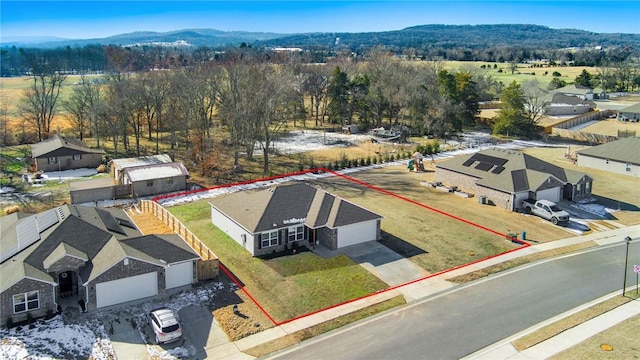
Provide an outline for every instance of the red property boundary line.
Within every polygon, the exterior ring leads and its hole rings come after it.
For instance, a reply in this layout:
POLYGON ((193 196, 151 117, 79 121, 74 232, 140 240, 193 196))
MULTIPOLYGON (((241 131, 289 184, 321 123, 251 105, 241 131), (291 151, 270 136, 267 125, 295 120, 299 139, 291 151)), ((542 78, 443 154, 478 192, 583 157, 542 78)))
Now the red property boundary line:
POLYGON ((267 317, 275 326, 278 326, 347 304, 379 294, 387 292, 456 270, 532 246, 508 234, 505 234, 454 215, 397 194, 351 177, 325 168, 317 168, 309 170, 251 180, 216 186, 208 188, 187 191, 171 194, 158 196, 151 199, 155 202, 170 198, 195 194, 212 190, 269 181, 312 173, 324 172, 348 180, 372 190, 391 196, 472 226, 510 240, 522 246, 478 260, 438 272, 404 283, 392 286, 380 291, 366 295, 322 309, 301 315, 279 322, 275 320, 257 300, 253 297, 233 274, 220 262, 220 268, 267 317))

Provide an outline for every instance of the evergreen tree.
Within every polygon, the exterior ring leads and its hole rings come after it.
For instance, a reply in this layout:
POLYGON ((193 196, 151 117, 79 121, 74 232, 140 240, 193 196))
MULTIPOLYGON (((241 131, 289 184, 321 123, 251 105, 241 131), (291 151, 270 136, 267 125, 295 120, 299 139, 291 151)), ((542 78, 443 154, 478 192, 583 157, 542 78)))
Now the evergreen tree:
POLYGON ((536 127, 535 122, 528 117, 525 108, 524 92, 520 84, 514 81, 503 90, 501 98, 502 106, 500 113, 496 118, 493 129, 493 134, 498 134, 528 136, 532 135, 535 131, 536 127))
POLYGON ((328 109, 329 119, 331 123, 340 123, 342 126, 348 116, 349 106, 349 92, 350 84, 346 73, 342 71, 339 66, 336 66, 332 75, 327 91, 330 101, 328 109))

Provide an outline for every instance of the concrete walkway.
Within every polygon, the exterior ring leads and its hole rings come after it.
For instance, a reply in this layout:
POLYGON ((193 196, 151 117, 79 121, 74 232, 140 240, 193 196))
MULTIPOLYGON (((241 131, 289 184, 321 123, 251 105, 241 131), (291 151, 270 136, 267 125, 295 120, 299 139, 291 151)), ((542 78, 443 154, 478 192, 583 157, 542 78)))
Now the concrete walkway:
MULTIPOLYGON (((591 241, 600 246, 604 246, 624 241, 624 237, 629 236, 633 239, 640 239, 640 225, 594 233, 531 246, 435 276, 417 281, 349 303, 332 308, 304 317, 233 342, 238 351, 244 351, 295 332, 389 299, 402 294, 408 302, 418 300, 457 285, 445 280, 459 275, 468 273, 516 258, 539 252, 591 241)), ((511 341, 530 333, 547 324, 558 320, 562 315, 512 337, 473 354, 468 358, 515 359, 543 359, 583 341, 589 337, 640 313, 640 301, 633 301, 582 324, 571 331, 566 331, 548 340, 520 353, 510 345, 511 341)), ((239 354, 231 352, 225 357, 216 356, 217 359, 234 359, 241 358, 239 354)), ((606 297, 572 311, 575 312, 606 299, 606 297)))

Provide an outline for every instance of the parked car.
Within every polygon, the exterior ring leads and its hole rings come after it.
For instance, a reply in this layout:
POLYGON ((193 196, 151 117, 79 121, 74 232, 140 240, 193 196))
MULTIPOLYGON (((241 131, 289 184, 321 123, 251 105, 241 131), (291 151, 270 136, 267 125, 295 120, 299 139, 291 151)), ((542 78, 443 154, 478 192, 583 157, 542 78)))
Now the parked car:
POLYGON ((561 222, 562 223, 569 221, 569 215, 566 211, 562 210, 554 203, 550 201, 546 200, 524 200, 522 203, 522 207, 525 211, 527 213, 536 215, 550 221, 555 225, 561 222))
POLYGON ((172 310, 166 307, 161 307, 153 310, 147 314, 148 321, 155 335, 156 344, 166 343, 179 340, 182 336, 182 328, 175 315, 172 310))

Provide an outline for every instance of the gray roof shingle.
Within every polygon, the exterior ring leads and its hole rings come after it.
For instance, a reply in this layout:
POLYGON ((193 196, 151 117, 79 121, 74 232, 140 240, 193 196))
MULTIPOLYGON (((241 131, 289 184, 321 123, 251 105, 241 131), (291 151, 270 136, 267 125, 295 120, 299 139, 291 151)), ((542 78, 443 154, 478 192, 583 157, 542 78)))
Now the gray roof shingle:
POLYGON ((296 222, 304 222, 308 227, 315 228, 327 226, 332 228, 382 218, 381 216, 333 195, 304 183, 294 183, 256 191, 246 191, 219 196, 209 201, 211 205, 231 218, 251 233, 256 233, 283 227, 296 222))
POLYGON ((630 163, 636 165, 640 165, 640 138, 636 137, 627 137, 586 149, 577 151, 578 156, 583 155, 603 159, 607 159, 620 162, 630 163))
POLYGON ((89 153, 104 154, 105 152, 100 149, 94 149, 90 148, 83 142, 77 139, 67 138, 55 135, 48 139, 35 144, 31 145, 32 151, 32 158, 37 158, 49 155, 55 152, 54 156, 66 156, 76 154, 89 153))
POLYGON ((565 169, 521 152, 512 150, 488 149, 469 155, 461 156, 439 163, 436 167, 467 175, 478 179, 475 184, 509 193, 514 193, 526 191, 537 191, 545 188, 558 186, 564 183, 576 183, 589 176, 580 172, 565 169))

